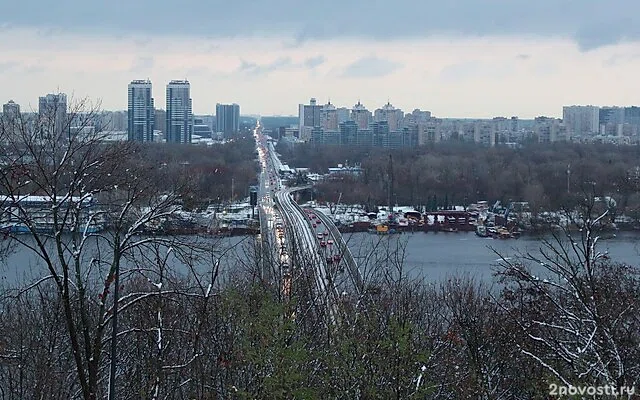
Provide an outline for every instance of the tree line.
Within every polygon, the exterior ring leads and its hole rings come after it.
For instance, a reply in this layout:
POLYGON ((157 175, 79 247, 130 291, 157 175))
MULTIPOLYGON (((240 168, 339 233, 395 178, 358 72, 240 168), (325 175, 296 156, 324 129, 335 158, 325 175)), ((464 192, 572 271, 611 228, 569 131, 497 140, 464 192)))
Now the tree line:
POLYGON ((339 163, 360 164, 364 170, 360 177, 345 176, 318 186, 319 200, 335 202, 342 191, 342 202, 354 204, 386 204, 388 200, 389 170, 389 154, 393 157, 394 188, 392 201, 402 204, 426 206, 435 196, 440 206, 445 206, 445 197, 448 204, 466 205, 482 200, 493 202, 528 201, 533 211, 558 210, 575 201, 574 196, 594 192, 599 196, 611 196, 617 201, 619 211, 640 217, 640 148, 636 146, 620 146, 604 144, 576 144, 570 143, 532 144, 516 149, 503 147, 487 148, 471 144, 455 143, 443 143, 409 149, 385 150, 374 148, 356 148, 341 146, 298 144, 292 147, 282 146, 277 148, 291 166, 308 166, 313 172, 324 173, 339 163))

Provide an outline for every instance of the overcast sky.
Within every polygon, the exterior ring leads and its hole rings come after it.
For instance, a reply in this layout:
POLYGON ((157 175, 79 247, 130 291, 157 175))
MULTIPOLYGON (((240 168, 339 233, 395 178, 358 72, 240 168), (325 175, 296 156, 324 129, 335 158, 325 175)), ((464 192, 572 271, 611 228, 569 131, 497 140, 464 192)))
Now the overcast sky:
POLYGON ((81 0, 4 2, 0 16, 0 102, 13 99, 27 109, 36 106, 39 94, 61 91, 101 101, 104 109, 126 109, 126 86, 131 79, 152 79, 156 106, 164 109, 164 87, 170 79, 190 79, 195 113, 213 113, 216 103, 237 102, 243 114, 297 114, 297 103, 307 103, 310 97, 350 107, 359 100, 372 110, 389 101, 407 112, 420 107, 443 117, 471 117, 561 115, 562 104, 640 105, 640 2, 629 0, 594 1, 590 0, 456 0, 434 1, 329 0, 304 2, 289 0, 183 0, 179 3, 147 0, 114 0, 99 2, 81 0))

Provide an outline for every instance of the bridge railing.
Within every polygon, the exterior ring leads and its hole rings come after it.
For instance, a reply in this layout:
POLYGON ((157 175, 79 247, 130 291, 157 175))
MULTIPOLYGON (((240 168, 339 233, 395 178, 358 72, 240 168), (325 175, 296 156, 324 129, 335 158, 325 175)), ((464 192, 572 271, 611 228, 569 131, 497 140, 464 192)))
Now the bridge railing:
POLYGON ((354 285, 359 295, 364 289, 363 279, 357 264, 342 234, 338 229, 333 220, 318 210, 314 210, 314 213, 321 219, 332 235, 336 243, 340 248, 340 252, 344 261, 346 262, 348 271, 354 285))
MULTIPOLYGON (((295 210, 300 221, 307 229, 312 230, 312 226, 305 213, 301 206, 291 198, 292 191, 293 192, 310 188, 312 186, 303 186, 301 187, 290 188, 286 190, 285 195, 292 210, 295 210)), ((339 295, 335 286, 335 284, 328 284, 328 282, 325 282, 325 286, 329 287, 330 293, 334 299, 337 299, 339 295)), ((322 263, 322 267, 324 268, 325 275, 328 268, 327 264, 325 259, 316 255, 318 254, 313 254, 312 257, 318 260, 318 262, 322 263)), ((320 276, 320 280, 326 280, 326 276, 320 276)), ((320 286, 318 289, 323 290, 320 286)), ((294 216, 289 216, 292 218, 294 216)))

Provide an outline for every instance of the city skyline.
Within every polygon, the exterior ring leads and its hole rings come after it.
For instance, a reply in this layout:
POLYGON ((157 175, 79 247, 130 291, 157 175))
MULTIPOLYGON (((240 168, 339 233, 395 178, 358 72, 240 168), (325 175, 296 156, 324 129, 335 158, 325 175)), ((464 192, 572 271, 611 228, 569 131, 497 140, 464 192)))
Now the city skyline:
POLYGON ((633 78, 640 65, 640 31, 630 15, 636 15, 640 5, 614 1, 605 6, 591 0, 573 4, 572 12, 560 12, 556 3, 548 0, 528 4, 516 1, 496 7, 468 0, 451 5, 427 1, 418 3, 403 0, 380 11, 380 6, 356 1, 345 6, 332 2, 308 5, 315 11, 306 13, 271 2, 257 1, 241 13, 228 11, 241 5, 231 3, 219 8, 196 0, 179 11, 161 3, 144 9, 148 16, 143 22, 132 13, 120 13, 117 4, 91 4, 68 0, 55 7, 35 7, 44 12, 28 12, 20 2, 10 3, 0 19, 0 49, 2 55, 0 82, 5 101, 12 99, 27 111, 41 93, 65 92, 77 98, 101 99, 105 110, 126 110, 128 101, 120 88, 134 79, 149 78, 156 83, 152 97, 163 98, 162 84, 178 78, 191 81, 195 114, 212 114, 217 103, 239 103, 245 114, 276 115, 296 115, 299 101, 315 96, 319 102, 352 105, 358 100, 372 108, 389 101, 401 109, 425 108, 442 117, 489 118, 500 115, 530 118, 540 115, 560 117, 564 104, 625 105, 640 104, 640 82, 633 78), (177 14, 193 23, 175 28, 167 21, 177 14), (76 18, 79 12, 102 16, 99 22, 76 18))

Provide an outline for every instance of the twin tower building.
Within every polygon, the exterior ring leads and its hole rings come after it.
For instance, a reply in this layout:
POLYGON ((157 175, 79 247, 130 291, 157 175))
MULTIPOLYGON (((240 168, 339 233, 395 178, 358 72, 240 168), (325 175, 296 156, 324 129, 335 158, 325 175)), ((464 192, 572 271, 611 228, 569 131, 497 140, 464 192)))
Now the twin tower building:
MULTIPOLYGON (((164 136, 167 143, 191 143, 194 126, 194 122, 189 80, 171 80, 166 87, 166 102, 164 136)), ((154 141, 155 117, 154 100, 152 96, 152 84, 150 80, 133 80, 128 86, 128 140, 141 142, 154 141)), ((224 113, 224 121, 219 121, 224 125, 232 125, 231 127, 217 126, 218 131, 224 132, 231 131, 239 131, 239 108, 238 104, 228 105, 218 104, 216 108, 216 117, 224 113), (232 115, 228 118, 229 111, 232 115), (229 106, 233 110, 227 110, 229 106)))

